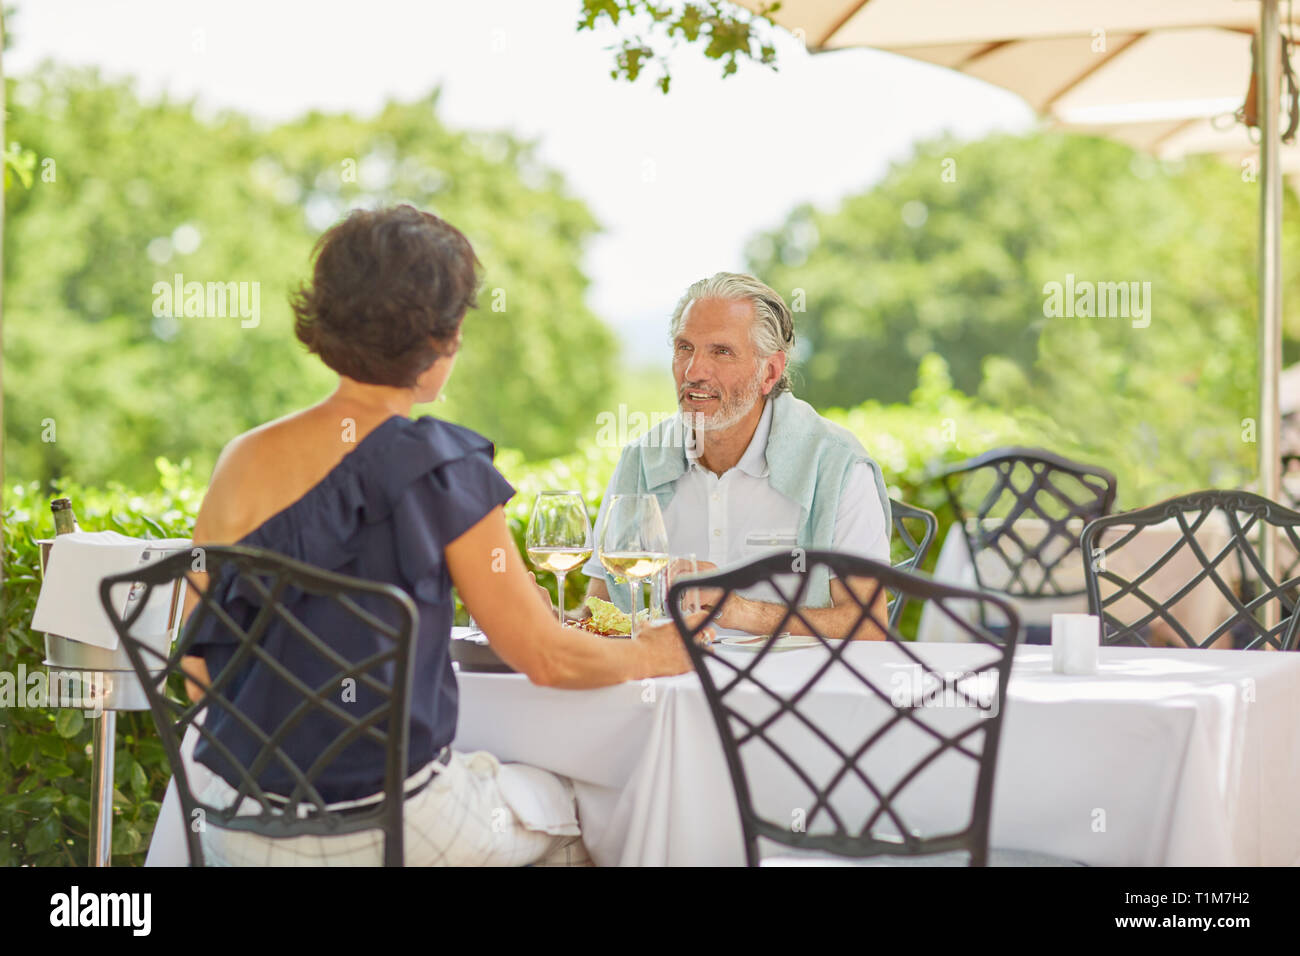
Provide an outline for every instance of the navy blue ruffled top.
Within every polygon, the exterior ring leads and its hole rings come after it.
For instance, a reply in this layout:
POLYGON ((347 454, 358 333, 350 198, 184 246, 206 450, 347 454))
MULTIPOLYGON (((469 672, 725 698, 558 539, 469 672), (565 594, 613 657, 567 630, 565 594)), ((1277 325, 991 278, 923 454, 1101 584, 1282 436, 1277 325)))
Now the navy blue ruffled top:
MULTIPOLYGON (((397 585, 410 593, 419 611, 412 689, 409 772, 426 765, 455 736, 459 693, 450 658, 450 632, 453 616, 452 583, 444 560, 444 549, 515 492, 492 464, 493 444, 473 431, 428 416, 415 420, 394 416, 376 427, 326 476, 296 501, 240 540, 238 544, 267 549, 330 571, 397 585)), ((282 599, 297 618, 349 660, 361 660, 381 649, 380 639, 331 600, 291 591, 282 599)), ((289 717, 300 698, 266 668, 254 662, 244 666, 223 693, 264 732, 271 735, 289 717)), ((357 740, 317 778, 317 787, 328 802, 352 800, 383 789, 384 752, 374 741, 357 740)), ((260 645, 310 686, 318 686, 337 670, 278 620, 267 631, 260 645)), ((308 768, 337 735, 341 725, 318 710, 289 734, 282 746, 301 768, 308 768)), ((261 607, 257 590, 228 570, 212 579, 213 594, 241 628, 248 630, 261 607)), ((213 678, 234 658, 235 639, 213 615, 199 622, 190 653, 203 657, 213 678)), ((247 767, 261 747, 255 739, 216 704, 206 716, 205 727, 247 767)), ((239 779, 218 748, 200 739, 194 757, 235 786, 239 779)), ((284 794, 293 792, 293 776, 273 764, 259 776, 262 789, 284 794)), ((367 713, 365 681, 356 681, 356 701, 344 705, 367 713)))

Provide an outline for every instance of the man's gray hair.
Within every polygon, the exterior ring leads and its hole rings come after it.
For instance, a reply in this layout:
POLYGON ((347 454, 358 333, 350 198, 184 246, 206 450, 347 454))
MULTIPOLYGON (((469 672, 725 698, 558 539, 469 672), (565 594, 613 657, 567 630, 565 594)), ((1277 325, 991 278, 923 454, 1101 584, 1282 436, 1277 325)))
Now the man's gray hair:
POLYGON ((748 301, 752 303, 755 317, 751 329, 752 341, 763 359, 779 351, 787 354, 787 366, 772 391, 772 396, 791 389, 790 372, 788 361, 795 342, 794 328, 792 315, 779 293, 751 275, 723 272, 697 281, 688 288, 675 306, 670 326, 670 337, 675 340, 679 333, 685 312, 692 302, 701 299, 718 299, 726 301, 748 301))

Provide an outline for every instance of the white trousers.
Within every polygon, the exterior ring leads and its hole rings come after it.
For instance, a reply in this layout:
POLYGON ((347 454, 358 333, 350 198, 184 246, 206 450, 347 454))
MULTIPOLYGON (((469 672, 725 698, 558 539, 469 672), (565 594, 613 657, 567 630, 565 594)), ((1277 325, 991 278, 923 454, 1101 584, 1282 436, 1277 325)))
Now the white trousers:
MULTIPOLYGON (((534 863, 542 865, 589 865, 590 860, 580 841, 573 788, 568 779, 522 764, 503 764, 487 752, 462 753, 453 751, 447 764, 431 764, 438 774, 418 793, 406 800, 404 811, 404 853, 406 866, 514 866, 534 863)), ((211 866, 377 866, 383 861, 383 836, 380 830, 326 837, 306 836, 287 839, 272 839, 211 825, 201 830, 205 862, 211 866)), ((203 803, 220 807, 229 806, 236 791, 215 774, 197 798, 203 803)), ((241 811, 257 812, 256 804, 247 798, 241 811)), ((428 767, 411 778, 428 773, 428 767)))

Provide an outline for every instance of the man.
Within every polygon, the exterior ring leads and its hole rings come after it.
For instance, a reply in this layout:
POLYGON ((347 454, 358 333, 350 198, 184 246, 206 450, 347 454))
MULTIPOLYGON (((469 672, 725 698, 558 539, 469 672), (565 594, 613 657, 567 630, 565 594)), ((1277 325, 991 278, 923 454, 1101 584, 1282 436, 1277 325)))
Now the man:
MULTIPOLYGON (((775 552, 792 553, 792 564, 800 549, 834 549, 888 562, 890 534, 888 498, 879 468, 849 431, 831 423, 791 393, 787 364, 794 341, 793 317, 778 293, 752 276, 722 272, 691 285, 676 306, 670 327, 679 413, 625 448, 603 501, 617 494, 654 493, 660 500, 672 555, 696 554, 700 570, 733 567, 775 552)), ((844 584, 816 566, 808 585, 806 618, 827 636, 848 636, 861 610, 844 584)), ((721 627, 769 634, 787 614, 784 605, 735 594, 727 600, 717 621, 721 627)), ((588 594, 608 600, 612 591, 625 608, 628 592, 593 558, 583 569, 591 579, 588 594)), ((875 589, 874 582, 855 581, 853 591, 864 603, 875 589)), ((809 633, 802 621, 790 620, 783 628, 792 633, 809 633)), ((852 634, 856 637, 883 637, 869 625, 852 634)), ((882 592, 874 609, 883 621, 886 599, 882 592)), ((706 606, 721 593, 704 593, 706 606)))

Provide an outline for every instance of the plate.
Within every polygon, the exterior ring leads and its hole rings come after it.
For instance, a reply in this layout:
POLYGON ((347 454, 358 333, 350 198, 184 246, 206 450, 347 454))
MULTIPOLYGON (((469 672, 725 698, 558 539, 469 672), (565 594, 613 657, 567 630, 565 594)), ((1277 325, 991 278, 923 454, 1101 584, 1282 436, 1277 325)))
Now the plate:
POLYGON ((717 643, 727 648, 757 652, 767 646, 772 651, 780 651, 819 646, 823 642, 815 635, 792 635, 787 633, 780 635, 774 640, 768 635, 722 637, 717 643))
POLYGON ((458 637, 453 637, 450 643, 451 658, 456 662, 461 672, 496 673, 515 673, 514 669, 497 655, 480 631, 458 637))
POLYGON ((582 621, 566 621, 564 626, 580 630, 592 635, 604 638, 613 639, 629 639, 631 635, 620 633, 604 633, 583 625, 590 621, 589 618, 582 621))

